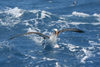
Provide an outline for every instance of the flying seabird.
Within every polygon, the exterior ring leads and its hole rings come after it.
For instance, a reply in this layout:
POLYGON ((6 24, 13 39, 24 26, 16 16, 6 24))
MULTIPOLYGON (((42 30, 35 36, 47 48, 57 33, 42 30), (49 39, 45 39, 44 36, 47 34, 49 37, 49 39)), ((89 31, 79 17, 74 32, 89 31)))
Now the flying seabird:
POLYGON ((76 6, 77 2, 76 0, 73 1, 73 6, 76 6))
POLYGON ((69 31, 81 33, 85 32, 79 29, 73 28, 66 28, 68 29, 63 29, 58 31, 57 29, 53 29, 53 33, 49 36, 43 34, 39 32, 29 32, 22 34, 17 35, 10 38, 8 39, 11 40, 15 38, 20 36, 32 34, 36 34, 42 37, 43 37, 44 41, 42 45, 44 46, 44 49, 49 49, 50 47, 50 49, 54 47, 57 47, 59 45, 55 46, 57 43, 57 39, 58 35, 62 32, 69 31))

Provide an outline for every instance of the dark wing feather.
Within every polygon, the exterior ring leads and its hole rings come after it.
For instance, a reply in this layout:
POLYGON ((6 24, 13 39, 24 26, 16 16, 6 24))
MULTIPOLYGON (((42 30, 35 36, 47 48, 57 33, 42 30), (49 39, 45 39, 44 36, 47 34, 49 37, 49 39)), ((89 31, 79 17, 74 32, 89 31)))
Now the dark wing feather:
POLYGON ((83 33, 85 32, 79 29, 73 28, 66 28, 68 29, 64 29, 57 32, 59 33, 67 31, 69 31, 81 33, 83 33))
POLYGON ((19 34, 8 39, 10 40, 15 38, 18 37, 31 34, 36 34, 44 38, 45 39, 50 37, 48 36, 47 36, 41 33, 37 32, 26 32, 28 33, 20 34, 19 34))

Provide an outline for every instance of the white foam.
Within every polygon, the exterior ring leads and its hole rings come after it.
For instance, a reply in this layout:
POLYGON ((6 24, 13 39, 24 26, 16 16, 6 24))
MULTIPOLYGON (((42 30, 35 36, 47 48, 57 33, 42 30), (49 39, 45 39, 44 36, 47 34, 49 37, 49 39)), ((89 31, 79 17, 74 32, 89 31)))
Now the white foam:
POLYGON ((4 26, 8 26, 12 27, 20 22, 20 18, 17 17, 19 17, 23 14, 23 10, 22 10, 17 7, 13 8, 8 8, 3 11, 0 11, 0 13, 2 13, 6 14, 6 17, 5 17, 1 19, 0 20, 0 24, 4 26))
POLYGON ((30 11, 28 12, 37 13, 42 10, 29 10, 30 11))
POLYGON ((47 61, 58 60, 56 59, 50 58, 44 57, 43 56, 43 60, 49 60, 47 61))
POLYGON ((11 48, 8 41, 1 41, 0 44, 0 49, 4 49, 2 48, 6 47, 10 49, 11 48))
POLYGON ((51 15, 50 17, 51 13, 43 10, 31 10, 28 12, 36 13, 37 19, 43 19, 47 17, 51 18, 51 15), (41 12, 41 16, 39 18, 39 14, 37 13, 41 12))
POLYGON ((78 25, 83 24, 87 24, 89 23, 77 22, 71 22, 67 24, 78 25))
POLYGON ((96 25, 100 25, 100 23, 98 22, 91 23, 83 22, 71 22, 67 24, 78 25, 83 24, 81 25, 87 24, 96 25))
POLYGON ((72 15, 82 17, 89 17, 89 14, 84 13, 80 12, 78 12, 74 11, 73 13, 72 11, 72 15))
POLYGON ((17 7, 13 8, 8 8, 5 12, 5 13, 10 14, 17 18, 21 16, 23 14, 23 10, 22 10, 17 7))
POLYGON ((7 17, 5 21, 4 22, 1 18, 0 20, 0 24, 4 26, 8 26, 12 27, 20 22, 20 20, 16 19, 15 19, 12 17, 7 17), (13 19, 12 20, 12 18, 13 18, 13 19))
POLYGON ((41 11, 41 19, 45 18, 46 17, 47 17, 52 18, 50 17, 51 13, 45 11, 41 11))
MULTIPOLYGON (((70 18, 70 17, 76 16, 76 17, 86 18, 89 17, 92 18, 95 17, 96 20, 97 20, 97 22, 93 22, 93 23, 88 23, 88 21, 87 22, 80 22, 79 20, 78 22, 74 22, 74 21, 71 22, 70 20, 70 23, 67 23, 67 24, 72 24, 72 25, 80 25, 80 24, 92 24, 92 25, 100 25, 100 14, 95 13, 92 15, 86 13, 83 13, 83 12, 77 12, 77 11, 73 11, 72 14, 69 15, 62 15, 63 18, 67 18, 68 17, 70 18), (99 22, 98 21, 99 21, 99 22)), ((63 19, 63 21, 60 21, 63 22, 64 20, 66 21, 65 19, 63 19)))
POLYGON ((35 14, 36 14, 37 18, 35 19, 43 19, 47 17, 51 18, 50 14, 51 16, 52 14, 51 13, 43 10, 29 10, 29 12, 31 12, 35 14), (39 12, 41 12, 41 16, 39 18, 39 12))
POLYGON ((33 60, 38 58, 35 57, 30 55, 25 54, 25 56, 26 56, 33 59, 33 60))
POLYGON ((84 52, 85 56, 81 59, 81 63, 85 63, 87 61, 85 60, 93 56, 91 51, 87 50, 84 48, 81 50, 84 52))
POLYGON ((99 21, 98 23, 90 23, 93 25, 100 25, 99 21))
POLYGON ((89 41, 89 44, 92 45, 100 45, 100 43, 98 43, 94 41, 89 41))
POLYGON ((27 31, 30 32, 36 32, 36 29, 34 28, 28 28, 27 31))
POLYGON ((99 22, 100 24, 100 14, 94 13, 93 16, 96 17, 97 17, 97 19, 99 22))
POLYGON ((27 22, 28 23, 23 23, 27 26, 33 26, 27 22))
POLYGON ((100 14, 94 13, 93 16, 98 17, 100 17, 100 14))
MULTIPOLYGON (((83 48, 79 50, 84 52, 84 54, 79 55, 81 54, 75 56, 79 59, 80 57, 81 60, 80 61, 81 63, 85 63, 86 62, 86 58, 87 59, 94 56, 91 51, 86 49, 87 48, 83 48)), ((80 48, 81 47, 70 44, 67 44, 63 43, 65 45, 69 48, 70 51, 74 52, 78 49, 76 48, 80 48)), ((91 49, 94 49, 92 48, 88 47, 91 49)))
POLYGON ((69 50, 73 52, 77 50, 74 48, 79 48, 79 46, 76 46, 71 44, 67 44, 67 45, 69 48, 69 50))

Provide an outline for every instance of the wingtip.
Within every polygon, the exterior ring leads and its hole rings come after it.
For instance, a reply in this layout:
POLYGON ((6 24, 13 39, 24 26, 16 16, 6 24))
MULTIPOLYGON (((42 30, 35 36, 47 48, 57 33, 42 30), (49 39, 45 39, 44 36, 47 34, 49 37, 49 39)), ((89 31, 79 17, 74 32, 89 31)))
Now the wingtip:
POLYGON ((76 32, 83 33, 85 32, 83 30, 79 30, 76 32))

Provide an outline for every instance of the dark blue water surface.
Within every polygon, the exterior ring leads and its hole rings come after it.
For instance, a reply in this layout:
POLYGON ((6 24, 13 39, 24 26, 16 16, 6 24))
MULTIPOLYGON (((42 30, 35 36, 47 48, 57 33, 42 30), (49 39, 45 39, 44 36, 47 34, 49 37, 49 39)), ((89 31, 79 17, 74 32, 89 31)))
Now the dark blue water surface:
POLYGON ((76 4, 72 4, 74 0, 0 0, 0 67, 100 67, 100 0, 76 0, 76 4), (51 30, 55 28, 56 28, 59 30, 67 28, 77 28, 85 31, 84 33, 68 32, 64 32, 59 35, 57 43, 59 46, 59 48, 53 48, 52 50, 48 51, 49 50, 44 50, 42 44, 43 39, 40 36, 36 35, 29 35, 16 38, 12 40, 7 40, 11 37, 17 34, 19 34, 29 32, 40 32, 44 34, 48 35, 53 31, 51 30))

